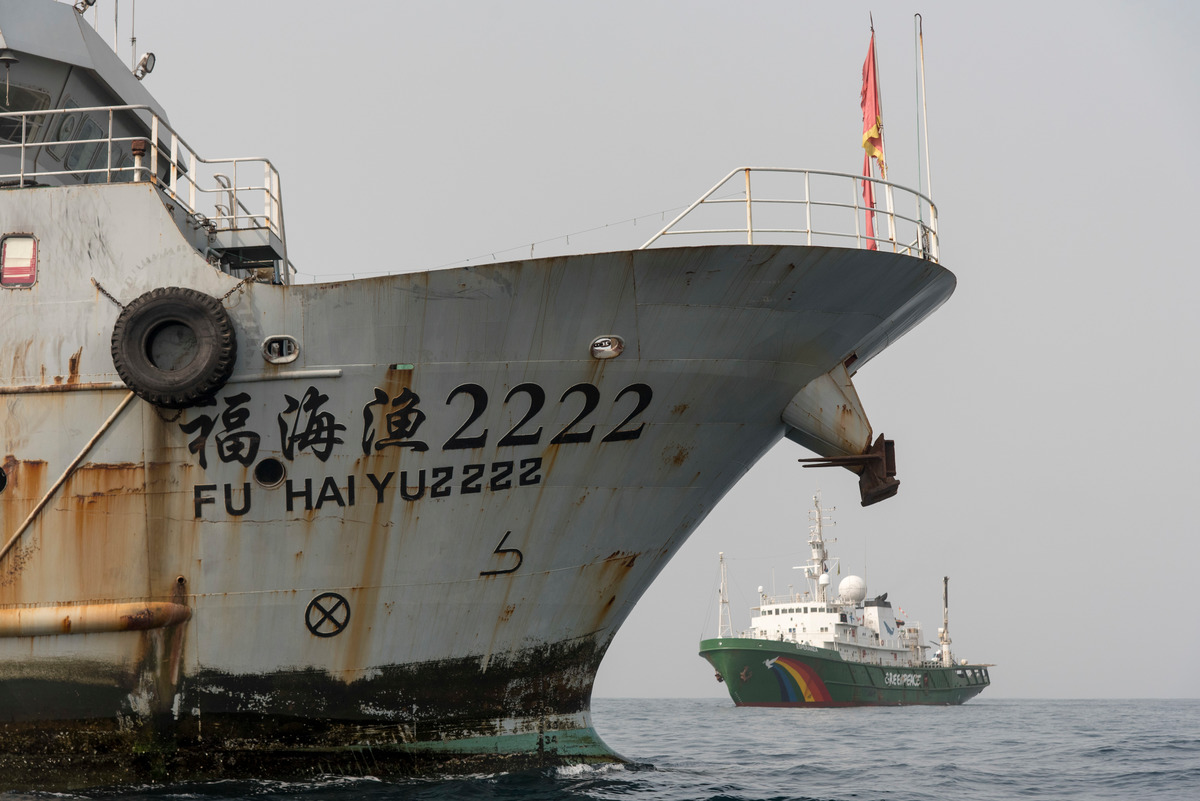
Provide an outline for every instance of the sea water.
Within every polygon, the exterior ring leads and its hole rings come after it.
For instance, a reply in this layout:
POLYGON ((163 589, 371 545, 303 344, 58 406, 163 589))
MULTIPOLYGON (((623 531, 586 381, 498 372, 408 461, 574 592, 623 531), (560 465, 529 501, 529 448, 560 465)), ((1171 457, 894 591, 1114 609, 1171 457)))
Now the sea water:
POLYGON ((611 747, 632 761, 629 766, 585 767, 436 780, 380 781, 370 777, 340 777, 302 783, 263 781, 222 782, 155 788, 127 788, 75 795, 0 792, 0 801, 36 798, 113 798, 125 801, 232 801, 241 799, 307 801, 486 799, 570 799, 771 801, 786 799, 921 801, 991 801, 1001 799, 1200 799, 1200 700, 992 700, 983 696, 959 707, 905 707, 796 710, 736 708, 727 699, 594 699, 594 724, 611 747))

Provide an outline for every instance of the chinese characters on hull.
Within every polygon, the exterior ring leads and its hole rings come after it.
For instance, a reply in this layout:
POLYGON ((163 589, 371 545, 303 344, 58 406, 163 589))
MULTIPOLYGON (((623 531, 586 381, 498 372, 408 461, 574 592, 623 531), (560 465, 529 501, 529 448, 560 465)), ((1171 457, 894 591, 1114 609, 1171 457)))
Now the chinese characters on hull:
MULTIPOLYGON (((326 506, 347 507, 357 505, 362 494, 381 504, 393 492, 405 501, 493 492, 541 484, 541 456, 481 463, 368 473, 356 483, 355 476, 281 481, 288 512, 319 510, 326 506)), ((207 406, 225 406, 220 415, 200 414, 179 426, 182 432, 191 436, 188 447, 202 469, 209 468, 208 442, 212 440, 217 461, 251 467, 265 444, 263 435, 249 427, 251 394, 241 392, 208 402, 207 406)), ((629 410, 620 423, 601 435, 589 419, 603 401, 600 389, 590 383, 576 383, 560 394, 558 403, 575 416, 547 442, 551 445, 624 442, 639 439, 646 423, 634 423, 650 405, 654 393, 646 383, 634 383, 623 388, 613 397, 612 406, 629 410)), ((328 407, 329 397, 310 385, 299 398, 284 392, 276 420, 279 432, 278 455, 291 462, 306 451, 325 464, 345 440, 340 435, 348 429, 328 407)), ((377 386, 362 408, 362 432, 358 442, 364 456, 395 448, 416 454, 431 451, 423 429, 429 419, 416 392, 407 387, 393 397, 377 386)), ((522 417, 495 442, 497 447, 540 446, 546 429, 536 421, 546 405, 547 395, 544 387, 528 381, 510 389, 502 405, 519 404, 513 413, 522 417)), ((444 404, 452 408, 460 395, 470 401, 465 419, 441 446, 441 452, 486 448, 491 430, 480 423, 490 403, 485 387, 467 382, 452 389, 444 404)), ((201 519, 207 506, 218 509, 218 498, 223 495, 226 514, 241 517, 252 509, 251 483, 240 485, 197 484, 194 488, 194 516, 201 519)))

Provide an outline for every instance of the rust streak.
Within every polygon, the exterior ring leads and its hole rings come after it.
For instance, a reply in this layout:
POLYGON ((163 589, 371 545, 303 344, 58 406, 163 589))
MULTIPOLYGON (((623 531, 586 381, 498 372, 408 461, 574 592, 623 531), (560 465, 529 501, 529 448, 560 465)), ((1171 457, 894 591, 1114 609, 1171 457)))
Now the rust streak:
POLYGON ((68 365, 68 374, 66 383, 69 385, 75 385, 79 384, 79 369, 83 347, 82 346, 69 358, 68 365))

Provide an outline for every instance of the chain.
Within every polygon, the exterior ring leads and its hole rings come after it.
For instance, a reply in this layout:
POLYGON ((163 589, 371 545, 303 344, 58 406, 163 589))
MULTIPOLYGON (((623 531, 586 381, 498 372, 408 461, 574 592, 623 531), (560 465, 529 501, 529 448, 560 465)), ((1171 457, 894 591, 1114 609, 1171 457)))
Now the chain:
POLYGON ((123 311, 125 306, 104 288, 95 278, 91 278, 91 282, 99 291, 103 295, 115 304, 119 308, 123 311))
MULTIPOLYGON (((236 292, 240 290, 247 284, 256 281, 255 276, 249 276, 238 283, 221 297, 219 300, 223 302, 236 292)), ((98 290, 103 295, 111 301, 121 309, 124 310, 125 306, 111 294, 94 278, 90 280, 98 290)))
POLYGON ((219 299, 222 303, 226 300, 233 294, 241 289, 247 284, 255 281, 255 276, 251 275, 241 281, 232 288, 219 299))

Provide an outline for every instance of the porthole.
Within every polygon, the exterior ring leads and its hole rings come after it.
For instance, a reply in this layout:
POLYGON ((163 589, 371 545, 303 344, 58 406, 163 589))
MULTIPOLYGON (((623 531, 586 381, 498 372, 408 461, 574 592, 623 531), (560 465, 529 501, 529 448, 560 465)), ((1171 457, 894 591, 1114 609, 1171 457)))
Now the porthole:
POLYGON ((254 479, 262 486, 268 488, 275 487, 282 483, 286 475, 286 471, 282 462, 272 457, 261 460, 254 468, 254 479))

